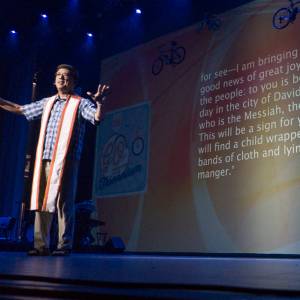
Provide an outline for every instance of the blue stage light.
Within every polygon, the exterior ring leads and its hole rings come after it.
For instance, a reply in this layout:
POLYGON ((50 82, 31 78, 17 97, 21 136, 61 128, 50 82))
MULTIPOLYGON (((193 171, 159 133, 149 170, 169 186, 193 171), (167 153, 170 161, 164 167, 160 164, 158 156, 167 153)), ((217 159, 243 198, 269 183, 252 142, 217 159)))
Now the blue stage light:
POLYGON ((46 14, 42 13, 41 16, 43 19, 47 19, 48 17, 46 14))
POLYGON ((141 9, 138 8, 135 10, 136 14, 141 14, 142 13, 141 9))
POLYGON ((15 34, 18 33, 14 30, 11 30, 10 32, 11 34, 15 34))
POLYGON ((93 34, 90 32, 88 32, 87 35, 89 37, 93 37, 93 34))

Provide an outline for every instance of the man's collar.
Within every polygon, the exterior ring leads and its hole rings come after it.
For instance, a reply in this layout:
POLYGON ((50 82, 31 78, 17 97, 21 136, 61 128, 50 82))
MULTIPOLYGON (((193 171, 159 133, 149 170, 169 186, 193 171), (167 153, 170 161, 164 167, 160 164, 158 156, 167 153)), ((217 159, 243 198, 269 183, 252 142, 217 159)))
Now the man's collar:
POLYGON ((67 100, 68 96, 62 97, 61 98, 58 94, 56 97, 56 100, 60 101, 64 101, 67 100))
POLYGON ((79 99, 80 101, 81 97, 74 93, 72 94, 66 95, 66 96, 62 98, 57 94, 56 93, 56 97, 55 100, 58 101, 65 101, 70 98, 72 97, 74 99, 79 99))

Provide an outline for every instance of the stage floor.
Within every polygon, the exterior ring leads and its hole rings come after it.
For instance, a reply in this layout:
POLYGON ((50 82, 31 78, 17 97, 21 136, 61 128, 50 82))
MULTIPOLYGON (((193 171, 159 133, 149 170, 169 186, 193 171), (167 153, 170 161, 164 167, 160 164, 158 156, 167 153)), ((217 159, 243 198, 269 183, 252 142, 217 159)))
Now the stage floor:
POLYGON ((28 257, 25 252, 0 252, 0 290, 2 299, 35 299, 39 298, 48 299, 78 299, 84 296, 88 299, 112 299, 252 299, 294 299, 300 297, 300 258, 232 257, 168 255, 133 254, 129 253, 113 254, 81 254, 75 253, 67 257, 28 257))

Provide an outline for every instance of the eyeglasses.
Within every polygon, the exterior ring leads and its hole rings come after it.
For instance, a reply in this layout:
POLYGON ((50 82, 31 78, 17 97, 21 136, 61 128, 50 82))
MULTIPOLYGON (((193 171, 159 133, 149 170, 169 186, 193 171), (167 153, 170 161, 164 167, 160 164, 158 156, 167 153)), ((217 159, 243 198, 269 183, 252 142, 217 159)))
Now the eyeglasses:
POLYGON ((71 74, 69 73, 56 73, 55 76, 58 77, 62 76, 67 78, 71 77, 71 74))

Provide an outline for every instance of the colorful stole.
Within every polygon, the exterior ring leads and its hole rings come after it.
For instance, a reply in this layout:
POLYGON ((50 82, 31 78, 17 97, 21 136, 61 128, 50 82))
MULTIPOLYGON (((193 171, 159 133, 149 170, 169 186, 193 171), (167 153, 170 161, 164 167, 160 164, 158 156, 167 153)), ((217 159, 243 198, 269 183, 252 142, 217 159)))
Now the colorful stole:
POLYGON ((56 208, 56 203, 59 192, 60 192, 66 158, 74 127, 80 102, 80 98, 77 96, 69 96, 67 99, 61 116, 54 148, 53 157, 51 161, 50 170, 45 190, 43 202, 39 201, 40 187, 40 183, 42 168, 42 160, 47 126, 53 105, 57 96, 50 97, 45 106, 42 117, 39 137, 36 154, 33 177, 31 197, 31 210, 35 210, 51 212, 55 212, 56 208))

